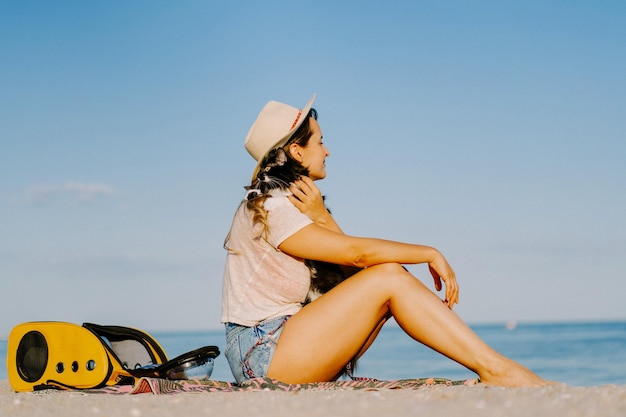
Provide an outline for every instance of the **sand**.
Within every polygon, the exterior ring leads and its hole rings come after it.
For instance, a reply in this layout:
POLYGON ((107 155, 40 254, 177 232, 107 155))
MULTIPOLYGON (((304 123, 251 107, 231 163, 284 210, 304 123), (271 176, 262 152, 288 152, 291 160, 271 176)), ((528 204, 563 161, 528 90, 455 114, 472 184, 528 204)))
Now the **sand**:
POLYGON ((346 390, 282 392, 277 391, 193 393, 166 395, 141 394, 129 395, 86 394, 78 391, 45 391, 41 393, 14 393, 6 379, 0 382, 0 416, 50 417, 95 416, 130 417, 151 416, 217 416, 222 417, 237 416, 274 417, 315 416, 325 417, 336 416, 430 416, 434 415, 471 417, 476 416, 583 416, 626 417, 626 386, 609 385, 594 387, 553 386, 538 388, 500 388, 481 386, 429 386, 413 390, 389 390, 361 391, 346 390))

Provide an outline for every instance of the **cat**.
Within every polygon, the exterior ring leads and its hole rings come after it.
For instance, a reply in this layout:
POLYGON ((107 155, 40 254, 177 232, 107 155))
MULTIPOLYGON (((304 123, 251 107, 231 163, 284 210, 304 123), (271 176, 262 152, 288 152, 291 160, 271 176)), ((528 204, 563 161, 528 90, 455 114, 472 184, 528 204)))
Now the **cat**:
POLYGON ((311 283, 304 305, 318 298, 332 289, 337 285, 344 281, 347 277, 346 275, 339 265, 326 262, 307 260, 305 262, 310 271, 311 277, 311 283))

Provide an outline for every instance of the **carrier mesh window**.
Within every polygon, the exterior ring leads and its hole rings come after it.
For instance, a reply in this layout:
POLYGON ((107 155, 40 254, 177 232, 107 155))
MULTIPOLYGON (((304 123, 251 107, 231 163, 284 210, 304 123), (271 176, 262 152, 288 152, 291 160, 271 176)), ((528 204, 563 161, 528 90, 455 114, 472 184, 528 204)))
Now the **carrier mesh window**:
POLYGON ((155 364, 149 352, 143 344, 135 340, 127 339, 128 340, 112 341, 111 344, 112 349, 120 360, 125 369, 137 369, 155 364))

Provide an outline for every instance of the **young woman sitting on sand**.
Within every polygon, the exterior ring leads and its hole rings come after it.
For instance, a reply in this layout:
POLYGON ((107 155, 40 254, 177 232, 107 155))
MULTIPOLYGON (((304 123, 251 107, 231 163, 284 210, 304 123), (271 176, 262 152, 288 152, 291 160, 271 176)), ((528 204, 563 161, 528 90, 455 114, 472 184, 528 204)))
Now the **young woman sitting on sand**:
POLYGON ((227 340, 225 355, 237 382, 256 377, 269 377, 289 383, 330 381, 338 378, 350 362, 364 353, 376 337, 386 320, 392 317, 409 336, 477 373, 482 383, 503 386, 537 386, 547 383, 528 369, 498 353, 481 340, 452 310, 459 298, 459 289, 454 272, 441 252, 429 246, 345 235, 326 208, 320 191, 314 182, 326 177, 325 160, 330 154, 323 142, 316 111, 312 107, 315 94, 303 109, 272 101, 263 108, 247 135, 245 146, 257 163, 245 200, 237 210, 225 246, 228 250, 224 276, 221 321, 225 323, 227 340), (311 271, 306 260, 321 261, 353 268, 356 272, 317 299, 305 304, 311 281, 311 271), (445 283, 445 300, 441 299, 405 269, 402 265, 427 263, 438 292, 445 283))

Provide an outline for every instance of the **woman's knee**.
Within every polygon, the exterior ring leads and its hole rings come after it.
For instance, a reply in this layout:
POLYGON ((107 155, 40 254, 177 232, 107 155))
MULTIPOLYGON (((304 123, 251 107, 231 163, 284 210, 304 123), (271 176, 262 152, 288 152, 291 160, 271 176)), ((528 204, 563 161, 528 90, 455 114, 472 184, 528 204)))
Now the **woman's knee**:
POLYGON ((372 266, 365 269, 366 273, 366 280, 371 285, 386 289, 390 289, 407 284, 411 285, 415 283, 417 280, 405 267, 397 263, 385 263, 372 266))
POLYGON ((370 272, 374 272, 377 276, 383 276, 389 279, 414 279, 413 275, 402 265, 397 263, 385 263, 372 266, 367 268, 370 272))

